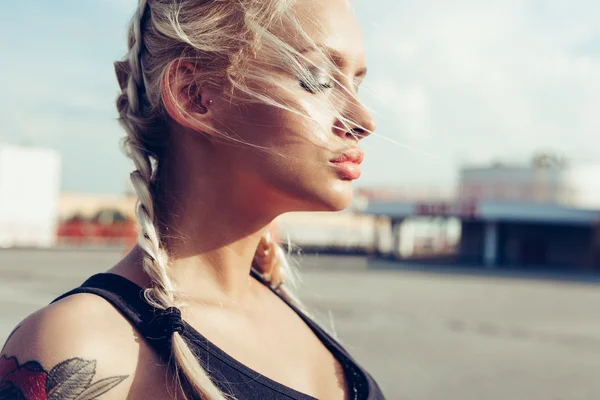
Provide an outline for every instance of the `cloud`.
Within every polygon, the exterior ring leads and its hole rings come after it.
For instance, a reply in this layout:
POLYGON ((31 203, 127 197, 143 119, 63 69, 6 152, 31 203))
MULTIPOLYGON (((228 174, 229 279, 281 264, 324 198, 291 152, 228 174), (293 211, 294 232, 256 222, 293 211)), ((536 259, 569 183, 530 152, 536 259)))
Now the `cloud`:
MULTIPOLYGON (((371 82, 368 88, 376 99, 377 103, 384 105, 393 112, 394 124, 396 127, 396 134, 390 133, 402 140, 421 141, 430 137, 431 131, 431 115, 428 95, 423 87, 416 84, 408 86, 403 86, 392 80, 382 80, 371 82)), ((376 115, 376 117, 386 115, 385 111, 380 115, 376 115)))
MULTIPOLYGON (((358 17, 364 27, 370 71, 362 95, 377 117, 378 132, 363 144, 368 151, 362 183, 402 185, 416 183, 447 184, 451 182, 460 163, 466 161, 485 161, 497 158, 526 159, 536 148, 555 149, 576 160, 600 160, 600 23, 600 3, 596 0, 426 0, 417 1, 376 0, 355 0, 358 17)), ((137 4, 136 0, 104 0, 93 2, 77 0, 31 0, 27 2, 11 2, 0 16, 0 35, 12 39, 0 41, 0 74, 5 77, 0 84, 0 140, 12 142, 32 142, 60 149, 65 160, 64 176, 65 189, 74 190, 119 192, 130 166, 118 150, 118 140, 123 134, 115 122, 114 100, 117 89, 111 62, 124 54, 127 23, 137 4)))
POLYGON ((128 17, 132 16, 138 5, 138 0, 102 0, 102 2, 115 9, 126 14, 128 17))
MULTIPOLYGON (((538 148, 554 148, 575 159, 600 158, 600 154, 590 147, 600 148, 600 113, 595 112, 600 106, 600 26, 597 22, 600 12, 600 3, 589 1, 461 1, 426 0, 419 2, 396 2, 384 13, 376 12, 366 3, 358 5, 358 14, 365 28, 372 75, 368 81, 374 93, 369 97, 385 99, 384 104, 374 101, 372 106, 380 117, 380 135, 395 135, 393 127, 413 130, 415 134, 403 136, 404 140, 422 150, 433 152, 446 164, 469 158, 484 160, 499 157, 510 157, 519 152, 523 158, 538 148), (427 135, 417 133, 426 131, 426 118, 430 121, 427 135)), ((434 176, 442 162, 428 161, 429 167, 418 172, 425 180, 434 176)), ((408 164, 399 160, 395 167, 407 169, 408 164)))
POLYGON ((0 65, 0 74, 8 79, 2 79, 0 94, 0 107, 3 111, 0 120, 0 141, 49 147, 59 151, 63 157, 62 181, 64 190, 77 190, 95 192, 122 192, 129 165, 119 149, 118 142, 123 133, 116 122, 115 100, 118 87, 111 62, 123 54, 125 45, 125 26, 128 15, 115 16, 115 12, 107 4, 76 2, 69 0, 58 0, 52 4, 39 0, 32 0, 31 4, 12 3, 12 18, 0 18, 0 35, 16 39, 1 41, 0 50, 3 55, 0 65), (30 25, 24 30, 25 20, 30 25))

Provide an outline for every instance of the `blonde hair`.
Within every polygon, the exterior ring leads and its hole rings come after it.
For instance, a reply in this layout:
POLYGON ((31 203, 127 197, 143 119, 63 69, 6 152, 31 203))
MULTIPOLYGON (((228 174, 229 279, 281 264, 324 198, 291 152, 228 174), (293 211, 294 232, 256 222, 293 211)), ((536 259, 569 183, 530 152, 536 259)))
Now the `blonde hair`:
MULTIPOLYGON (((156 208, 157 177, 166 141, 167 117, 161 96, 161 79, 172 64, 181 60, 187 60, 200 66, 198 80, 218 85, 226 85, 244 95, 245 100, 262 102, 310 117, 305 113, 253 89, 245 83, 249 79, 268 81, 261 67, 247 61, 260 50, 269 52, 269 62, 286 66, 300 76, 306 71, 306 58, 270 31, 271 26, 284 20, 287 25, 294 26, 308 45, 316 46, 304 32, 291 12, 292 0, 140 0, 137 11, 130 24, 128 53, 124 59, 114 64, 122 91, 117 101, 120 121, 127 134, 123 142, 124 151, 134 161, 135 169, 131 174, 131 180, 138 197, 136 213, 140 226, 138 244, 144 253, 143 268, 152 281, 152 287, 145 292, 148 302, 160 309, 182 306, 169 274, 169 257, 159 230, 160 226, 156 208)), ((207 400, 222 400, 226 397, 211 379, 181 335, 176 331, 171 339, 175 378, 181 379, 180 386, 194 393, 181 393, 186 398, 190 395, 207 400)), ((260 242, 252 266, 271 286, 290 301, 300 306, 292 291, 294 274, 283 250, 266 231, 260 242)), ((350 122, 339 116, 344 123, 350 122)))

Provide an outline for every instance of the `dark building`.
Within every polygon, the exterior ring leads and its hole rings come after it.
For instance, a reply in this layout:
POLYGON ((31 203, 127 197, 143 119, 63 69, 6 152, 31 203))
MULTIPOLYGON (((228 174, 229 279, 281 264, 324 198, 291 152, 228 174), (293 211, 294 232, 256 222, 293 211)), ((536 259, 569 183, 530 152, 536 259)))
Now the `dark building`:
MULTIPOLYGON (((584 269, 600 269, 600 257, 598 257, 598 236, 597 223, 600 219, 600 211, 572 208, 554 204, 545 204, 518 202, 479 201, 437 202, 426 203, 416 202, 371 201, 364 212, 368 214, 386 216, 397 226, 408 217, 419 216, 458 218, 461 222, 461 234, 459 246, 453 261, 462 264, 474 264, 490 267, 514 267, 527 266, 532 267, 584 269)), ((391 254, 398 254, 397 249, 393 248, 391 254)), ((399 240, 394 240, 394 246, 399 246, 399 240)))

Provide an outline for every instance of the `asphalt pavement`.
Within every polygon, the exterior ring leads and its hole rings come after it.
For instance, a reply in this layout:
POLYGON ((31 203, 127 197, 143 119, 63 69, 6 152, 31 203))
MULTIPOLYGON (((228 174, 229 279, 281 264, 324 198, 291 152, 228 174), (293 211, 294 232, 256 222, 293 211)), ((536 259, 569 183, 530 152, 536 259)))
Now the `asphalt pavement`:
MULTIPOLYGON (((597 284, 562 280, 522 278, 511 276, 426 272, 404 268, 394 269, 390 263, 370 262, 363 257, 305 256, 300 262, 304 283, 299 294, 323 323, 336 332, 347 348, 374 376, 390 400, 600 400, 600 288, 597 284)), ((86 277, 109 268, 123 254, 119 251, 93 251, 71 250, 52 251, 2 250, 0 254, 0 342, 4 342, 12 328, 25 316, 45 305, 58 295, 80 284, 86 277)))

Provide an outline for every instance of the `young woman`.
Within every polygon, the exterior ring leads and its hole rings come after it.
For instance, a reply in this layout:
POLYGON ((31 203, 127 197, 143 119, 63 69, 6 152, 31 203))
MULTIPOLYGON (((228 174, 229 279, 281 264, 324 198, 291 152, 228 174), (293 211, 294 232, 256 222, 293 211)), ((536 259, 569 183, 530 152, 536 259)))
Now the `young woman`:
POLYGON ((358 87, 366 72, 361 32, 346 0, 141 0, 129 32, 129 53, 115 67, 122 91, 116 103, 125 132, 124 148, 136 166, 130 177, 140 200, 137 209, 140 231, 137 246, 109 272, 91 277, 84 284, 23 321, 7 341, 0 360, 0 399, 210 399, 266 400, 273 399, 384 399, 376 383, 334 339, 309 318, 293 295, 293 276, 282 251, 269 236, 268 227, 277 216, 290 211, 335 211, 350 205, 353 180, 358 178, 363 154, 357 144, 375 129, 373 119, 357 99, 358 87))

